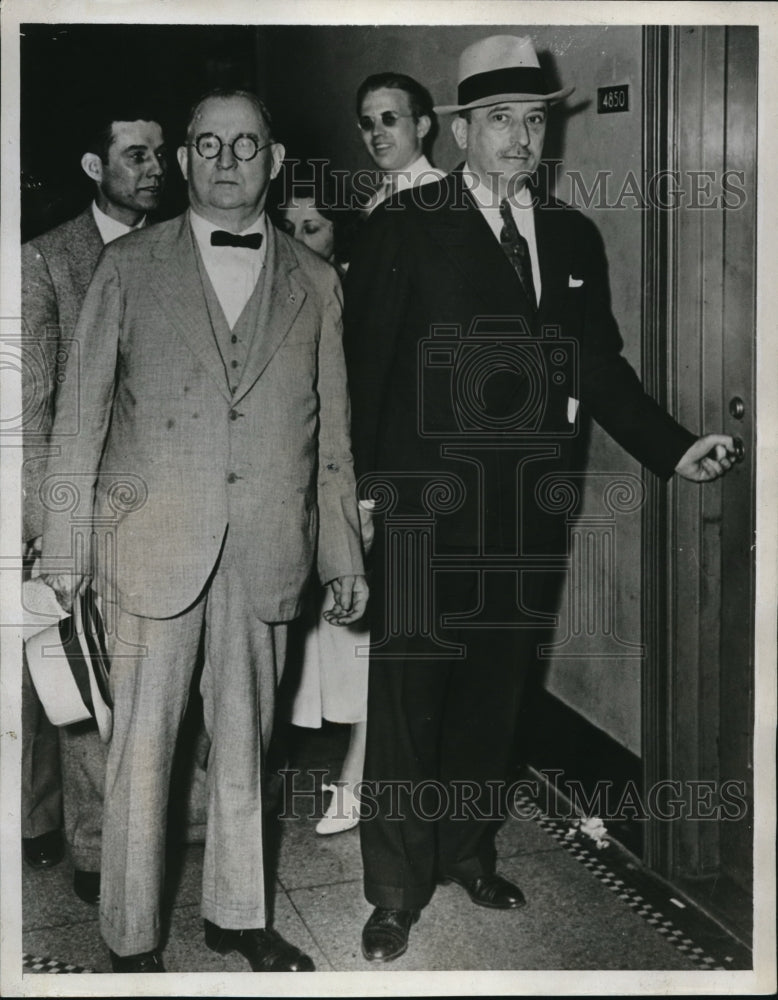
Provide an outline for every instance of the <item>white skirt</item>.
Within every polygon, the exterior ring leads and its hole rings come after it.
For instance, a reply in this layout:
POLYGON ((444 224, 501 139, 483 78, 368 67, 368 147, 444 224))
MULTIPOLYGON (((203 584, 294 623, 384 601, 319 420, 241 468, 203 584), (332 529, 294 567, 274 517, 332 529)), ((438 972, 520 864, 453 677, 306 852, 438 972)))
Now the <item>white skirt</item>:
MULTIPOLYGON (((369 652, 369 632, 360 621, 348 626, 334 626, 322 618, 322 612, 334 606, 334 598, 328 586, 321 594, 312 594, 300 619, 290 627, 305 630, 301 642, 294 645, 303 650, 299 684, 292 703, 290 721, 295 725, 308 728, 320 728, 323 718, 331 722, 352 724, 366 720, 369 652)), ((297 664, 287 664, 287 668, 295 669, 297 664)))

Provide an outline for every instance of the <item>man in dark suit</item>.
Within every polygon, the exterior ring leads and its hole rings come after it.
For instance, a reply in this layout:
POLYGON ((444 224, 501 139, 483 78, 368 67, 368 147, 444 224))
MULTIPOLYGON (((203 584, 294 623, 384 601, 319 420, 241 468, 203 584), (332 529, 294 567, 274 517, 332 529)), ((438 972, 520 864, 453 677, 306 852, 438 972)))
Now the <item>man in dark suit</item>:
POLYGON ((178 161, 188 184, 189 212, 130 236, 105 250, 88 291, 75 333, 87 363, 66 376, 58 395, 53 435, 79 418, 79 435, 67 437, 47 467, 51 501, 66 484, 78 484, 96 532, 91 558, 79 563, 71 512, 52 502, 45 513, 42 559, 46 578, 67 608, 91 571, 111 630, 107 638, 114 712, 104 807, 100 928, 116 972, 162 972, 160 943, 167 804, 176 741, 201 643, 205 651, 201 686, 208 737, 208 812, 202 893, 206 946, 221 953, 239 951, 256 971, 312 971, 312 960, 268 926, 263 844, 263 762, 272 729, 276 687, 284 665, 287 622, 297 615, 313 562, 335 597, 327 620, 345 625, 361 616, 367 600, 349 435, 339 279, 334 269, 297 241, 272 227, 264 212, 267 191, 285 156, 263 104, 249 91, 216 91, 201 99, 192 111, 178 161))
MULTIPOLYGON (((145 108, 116 106, 93 119, 80 164, 94 186, 94 202, 76 217, 22 245, 22 308, 25 355, 31 362, 23 367, 23 394, 25 410, 23 486, 23 539, 27 562, 32 563, 41 541, 43 513, 39 491, 49 451, 57 446, 50 439, 57 374, 62 368, 62 350, 67 351, 87 288, 105 244, 147 223, 147 215, 159 206, 166 170, 162 127, 145 108)), ((99 892, 100 842, 105 755, 95 727, 63 727, 59 732, 47 721, 25 666, 23 670, 22 833, 24 859, 35 868, 50 868, 62 858, 61 820, 63 811, 65 836, 75 868, 74 890, 86 902, 96 902, 99 892)))
POLYGON ((435 111, 456 114, 451 128, 467 162, 438 183, 404 192, 373 212, 346 281, 346 344, 352 402, 353 444, 361 496, 376 500, 367 747, 361 835, 366 899, 376 907, 362 932, 362 950, 368 960, 389 961, 405 952, 411 926, 441 880, 459 883, 476 905, 515 910, 526 902, 520 889, 496 873, 494 838, 509 770, 524 667, 532 655, 531 622, 546 607, 539 582, 564 552, 564 529, 548 485, 570 468, 579 402, 616 440, 657 475, 704 481, 726 472, 734 455, 731 437, 694 437, 655 404, 620 354, 621 339, 610 309, 605 257, 597 231, 581 214, 532 190, 527 183, 540 163, 549 104, 569 94, 546 86, 530 39, 494 35, 467 48, 460 61, 458 102, 435 111))

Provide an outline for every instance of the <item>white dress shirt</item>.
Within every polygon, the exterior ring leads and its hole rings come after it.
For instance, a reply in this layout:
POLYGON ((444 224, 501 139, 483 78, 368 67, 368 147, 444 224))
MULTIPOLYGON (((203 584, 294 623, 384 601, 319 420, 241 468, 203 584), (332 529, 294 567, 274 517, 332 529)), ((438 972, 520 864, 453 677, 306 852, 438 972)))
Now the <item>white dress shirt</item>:
MULTIPOLYGON (((507 198, 519 232, 527 242, 529 248, 536 299, 540 304, 541 296, 541 281, 532 202, 533 198, 531 191, 525 186, 507 198)), ((466 163, 463 169, 464 184, 469 190, 499 243, 503 222, 500 212, 500 199, 497 191, 482 183, 478 175, 473 172, 466 163)))
MULTIPOLYGON (((508 199, 512 215, 519 231, 527 242, 530 254, 536 298, 539 304, 541 299, 541 281, 531 191, 525 186, 508 199)), ((499 243, 503 222, 499 208, 500 200, 496 191, 481 182, 480 178, 465 164, 463 171, 464 182, 499 243)), ((580 402, 573 397, 568 397, 567 420, 574 424, 580 402)))
POLYGON ((229 246, 215 247, 211 245, 211 233, 224 228, 207 220, 190 209, 189 214, 190 224, 206 270, 230 328, 235 325, 254 289, 265 261, 267 230, 265 214, 261 214, 256 221, 238 235, 261 233, 263 237, 262 244, 259 250, 229 246))
POLYGON ((372 195, 365 209, 368 214, 373 211, 376 206, 397 192, 438 180, 446 176, 445 172, 432 166, 426 156, 423 155, 403 170, 384 173, 382 184, 372 195))
POLYGON ((112 242, 113 240, 125 235, 133 230, 142 228, 145 224, 146 219, 145 215, 136 226, 129 226, 111 217, 105 213, 93 201, 92 206, 93 217, 99 231, 104 244, 112 242))

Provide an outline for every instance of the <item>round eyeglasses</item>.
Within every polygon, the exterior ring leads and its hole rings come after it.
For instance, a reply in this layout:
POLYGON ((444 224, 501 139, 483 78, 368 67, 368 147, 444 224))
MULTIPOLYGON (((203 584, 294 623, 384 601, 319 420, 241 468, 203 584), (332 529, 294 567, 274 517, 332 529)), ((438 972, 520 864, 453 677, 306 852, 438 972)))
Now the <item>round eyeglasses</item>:
POLYGON ((215 159, 219 157, 225 145, 229 146, 235 158, 243 162, 252 160, 258 152, 273 144, 274 139, 260 146, 256 137, 250 134, 241 134, 229 143, 225 143, 218 135, 211 133, 204 133, 197 136, 194 142, 189 144, 194 147, 199 155, 206 159, 215 159))
POLYGON ((414 118, 413 114, 400 114, 393 111, 385 111, 380 113, 377 119, 366 115, 360 116, 357 121, 358 127, 362 132, 372 132, 378 127, 378 118, 384 127, 390 128, 394 127, 401 118, 414 118))

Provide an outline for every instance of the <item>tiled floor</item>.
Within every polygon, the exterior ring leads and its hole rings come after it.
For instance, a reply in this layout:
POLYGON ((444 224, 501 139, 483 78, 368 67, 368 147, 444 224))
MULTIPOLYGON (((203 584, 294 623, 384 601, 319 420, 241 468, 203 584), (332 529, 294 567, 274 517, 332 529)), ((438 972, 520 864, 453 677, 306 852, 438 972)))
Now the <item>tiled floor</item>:
MULTIPOLYGON (((412 932, 408 952, 391 965, 391 970, 689 970, 727 967, 721 955, 712 957, 672 923, 673 913, 664 914, 638 896, 631 900, 611 868, 624 863, 615 844, 600 853, 582 843, 574 852, 559 830, 535 820, 510 819, 498 835, 499 870, 522 886, 529 904, 520 911, 498 912, 475 907, 457 885, 440 886, 412 932)), ((311 955, 320 971, 387 972, 387 966, 366 963, 360 952, 360 931, 371 910, 362 893, 358 830, 324 838, 314 834, 315 816, 278 821, 275 927, 286 937, 311 955)), ((99 936, 96 909, 76 899, 71 890, 72 869, 67 861, 48 873, 23 869, 24 928, 23 950, 31 959, 49 958, 97 972, 110 971, 108 953, 99 936)), ((205 949, 198 900, 204 848, 197 844, 175 851, 169 874, 171 905, 164 957, 168 972, 247 972, 247 963, 239 955, 219 956, 205 949)), ((331 768, 334 779, 345 745, 345 727, 333 727, 305 735, 297 765, 307 768, 331 768)))

